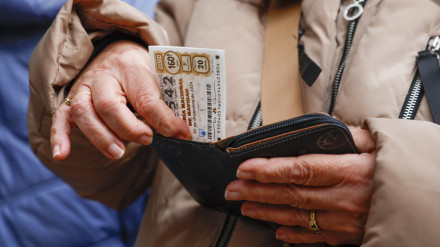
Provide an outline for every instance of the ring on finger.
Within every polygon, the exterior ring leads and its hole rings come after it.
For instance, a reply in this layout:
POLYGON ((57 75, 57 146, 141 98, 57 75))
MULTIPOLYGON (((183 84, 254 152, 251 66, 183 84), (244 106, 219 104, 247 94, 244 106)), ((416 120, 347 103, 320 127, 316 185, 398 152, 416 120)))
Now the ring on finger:
POLYGON ((64 104, 68 106, 70 106, 74 97, 79 94, 87 94, 91 96, 92 96, 91 92, 83 91, 79 91, 81 92, 77 92, 70 96, 71 97, 66 97, 64 100, 64 104))
POLYGON ((315 233, 319 233, 321 230, 316 219, 316 211, 314 210, 310 210, 310 215, 309 213, 310 219, 309 224, 312 231, 317 232, 315 233))

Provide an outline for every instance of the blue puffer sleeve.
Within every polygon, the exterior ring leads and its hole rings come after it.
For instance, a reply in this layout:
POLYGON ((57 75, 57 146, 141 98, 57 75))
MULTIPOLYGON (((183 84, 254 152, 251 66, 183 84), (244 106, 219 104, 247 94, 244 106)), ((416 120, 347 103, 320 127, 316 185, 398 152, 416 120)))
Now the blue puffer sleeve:
POLYGON ((65 0, 53 0, 49 1, 39 0, 11 0, 7 1, 0 1, 0 26, 9 26, 32 25, 39 25, 50 24, 53 20, 59 10, 65 2, 65 0))
MULTIPOLYGON (((34 25, 47 25, 51 23, 66 0, 52 0, 48 1, 42 0, 5 0, 0 2, 0 26, 11 26, 34 25)), ((123 0, 150 16, 154 16, 154 7, 159 0, 123 0)))

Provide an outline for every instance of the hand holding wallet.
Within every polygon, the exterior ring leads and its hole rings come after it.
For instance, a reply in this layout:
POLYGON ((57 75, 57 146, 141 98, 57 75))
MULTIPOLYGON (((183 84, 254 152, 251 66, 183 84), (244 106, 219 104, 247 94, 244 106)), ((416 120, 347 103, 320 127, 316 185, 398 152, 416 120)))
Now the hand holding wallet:
POLYGON ((240 202, 226 201, 224 197, 225 189, 229 183, 236 179, 236 172, 239 165, 247 159, 261 157, 265 158, 278 157, 293 157, 311 153, 330 154, 359 153, 355 146, 353 139, 349 130, 342 122, 326 114, 319 113, 305 115, 269 125, 250 130, 242 134, 234 136, 212 143, 205 143, 182 140, 155 135, 152 146, 170 170, 194 198, 198 202, 202 205, 236 215, 240 215, 240 202))

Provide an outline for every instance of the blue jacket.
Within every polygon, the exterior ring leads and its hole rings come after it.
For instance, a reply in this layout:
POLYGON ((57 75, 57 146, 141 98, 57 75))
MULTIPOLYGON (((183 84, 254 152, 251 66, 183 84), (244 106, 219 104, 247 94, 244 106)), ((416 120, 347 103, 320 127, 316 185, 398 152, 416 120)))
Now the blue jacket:
MULTIPOLYGON (((32 50, 47 28, 64 2, 63 0, 40 1, 32 0, 5 0, 0 2, 0 247, 31 247, 106 246, 131 246, 136 236, 148 195, 144 196, 128 208, 120 211, 113 210, 99 203, 81 198, 66 184, 44 167, 32 152, 28 144, 26 118, 29 90, 27 64, 32 50)), ((131 0, 127 1, 150 15, 156 0, 131 0)))

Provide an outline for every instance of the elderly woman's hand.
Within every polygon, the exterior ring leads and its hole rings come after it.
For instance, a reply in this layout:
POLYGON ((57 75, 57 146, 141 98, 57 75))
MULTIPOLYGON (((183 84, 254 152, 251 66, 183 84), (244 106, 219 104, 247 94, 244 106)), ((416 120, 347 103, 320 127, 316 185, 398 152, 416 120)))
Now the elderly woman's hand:
POLYGON ((118 41, 107 46, 86 68, 75 82, 69 93, 71 100, 70 106, 63 104, 58 107, 53 117, 51 132, 51 142, 53 157, 58 160, 65 159, 70 152, 70 141, 69 134, 76 125, 90 141, 94 145, 106 156, 113 159, 121 158, 125 151, 123 140, 135 142, 146 145, 152 142, 153 132, 151 126, 164 136, 185 139, 190 139, 191 133, 186 123, 174 114, 161 98, 158 86, 150 69, 148 50, 138 44, 128 41, 118 41), (126 104, 130 103, 133 107, 149 125, 138 119, 126 104))
POLYGON ((352 133, 357 147, 362 154, 327 155, 319 154, 311 154, 291 158, 251 159, 241 164, 236 172, 239 179, 228 185, 225 196, 229 200, 245 201, 241 209, 243 215, 253 218, 277 223, 281 226, 277 229, 276 237, 281 240, 293 243, 306 243, 325 242, 332 245, 341 244, 358 244, 362 243, 366 221, 369 211, 372 188, 373 171, 375 162, 375 143, 367 130, 353 129, 352 133), (311 223, 311 212, 315 212, 315 218, 320 231, 315 232, 311 223))

